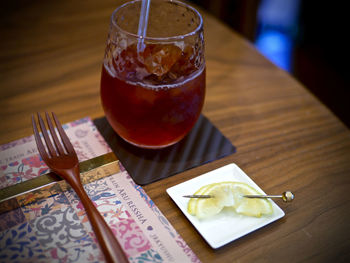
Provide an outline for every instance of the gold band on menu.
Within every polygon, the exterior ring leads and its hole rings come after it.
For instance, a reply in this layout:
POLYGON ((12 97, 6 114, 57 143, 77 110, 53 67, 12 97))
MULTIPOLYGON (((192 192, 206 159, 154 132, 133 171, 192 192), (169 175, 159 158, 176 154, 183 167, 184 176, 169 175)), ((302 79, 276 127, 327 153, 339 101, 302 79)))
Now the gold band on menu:
MULTIPOLYGON (((65 191, 70 187, 66 182, 54 173, 51 172, 46 174, 5 188, 0 190, 0 214, 50 196, 54 196, 60 192, 65 191)), ((86 184, 119 172, 120 170, 119 165, 119 161, 113 153, 107 153, 107 154, 82 162, 79 164, 81 175, 81 180, 83 184, 86 184)))

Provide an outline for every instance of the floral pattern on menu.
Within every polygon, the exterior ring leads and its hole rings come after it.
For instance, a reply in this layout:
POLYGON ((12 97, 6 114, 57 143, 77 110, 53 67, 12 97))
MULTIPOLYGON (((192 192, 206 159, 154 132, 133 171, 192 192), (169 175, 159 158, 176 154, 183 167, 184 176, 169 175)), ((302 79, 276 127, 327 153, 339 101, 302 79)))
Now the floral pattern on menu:
POLYGON ((22 161, 15 161, 10 163, 6 165, 1 166, 1 170, 3 170, 3 174, 0 178, 0 189, 23 181, 28 180, 40 175, 47 173, 49 169, 38 154, 34 156, 31 156, 21 160, 22 161))
POLYGON ((137 224, 135 220, 131 218, 127 218, 129 219, 122 220, 112 228, 116 229, 118 239, 123 245, 124 250, 129 257, 137 255, 141 252, 145 252, 151 249, 152 247, 149 241, 137 224))
POLYGON ((149 250, 146 252, 144 252, 134 257, 132 257, 130 258, 130 262, 137 263, 143 262, 145 263, 150 262, 159 263, 164 262, 160 255, 155 251, 153 250, 149 250))
MULTIPOLYGON (((0 146, 0 189, 6 187, 31 179, 39 175, 47 173, 49 169, 38 154, 33 135, 25 138, 0 146)), ((90 118, 85 118, 63 125, 63 126, 77 153, 79 161, 83 161, 112 151, 101 135, 97 130, 90 118)))
POLYGON ((42 216, 49 215, 47 214, 52 214, 55 210, 59 209, 65 205, 69 205, 69 202, 67 198, 64 194, 65 193, 61 193, 54 195, 47 198, 42 198, 35 202, 32 202, 22 207, 22 211, 28 221, 36 218, 42 216))
MULTIPOLYGON (((81 262, 85 263, 104 262, 104 258, 81 202, 74 191, 60 183, 47 186, 29 193, 16 199, 20 207, 16 209, 0 214, 0 262, 81 262)), ((136 185, 120 163, 120 172, 111 176, 99 179, 83 186, 87 193, 112 230, 128 257, 130 262, 140 263, 145 262, 177 262, 178 257, 183 262, 200 262, 195 255, 140 186, 136 185)), ((35 150, 35 143, 32 136, 0 147, 0 188, 15 184, 45 173, 49 170, 35 150)), ((63 125, 77 152, 80 161, 88 159, 111 151, 89 118, 63 125)))
POLYGON ((16 226, 0 233, 0 262, 16 262, 35 261, 39 262, 43 259, 46 259, 46 256, 42 247, 41 246, 39 241, 33 232, 32 226, 27 222, 16 226))
POLYGON ((187 254, 190 259, 191 257, 191 262, 200 262, 199 258, 197 257, 187 244, 182 238, 175 230, 170 224, 168 220, 166 218, 157 207, 154 203, 145 192, 142 187, 136 184, 128 174, 127 178, 130 184, 136 189, 140 196, 147 204, 153 211, 158 217, 159 221, 168 232, 171 237, 175 239, 177 244, 183 249, 183 252, 187 254))

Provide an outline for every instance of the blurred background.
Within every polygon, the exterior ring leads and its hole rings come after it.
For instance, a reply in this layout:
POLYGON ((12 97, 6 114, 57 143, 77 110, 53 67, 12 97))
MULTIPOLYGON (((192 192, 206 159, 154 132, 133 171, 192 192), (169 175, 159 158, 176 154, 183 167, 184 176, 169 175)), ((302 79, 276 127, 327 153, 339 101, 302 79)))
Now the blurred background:
MULTIPOLYGON (((303 84, 346 124, 350 128, 350 74, 348 74, 349 47, 347 33, 349 23, 347 1, 295 0, 188 0, 201 7, 253 43, 259 51, 279 67, 287 71, 303 84)), ((31 85, 25 81, 25 74, 33 74, 23 68, 23 83, 18 81, 17 74, 13 69, 19 65, 13 63, 29 64, 39 72, 49 66, 50 56, 60 56, 61 68, 54 77, 58 80, 60 75, 71 76, 71 71, 79 69, 67 67, 67 61, 74 59, 74 54, 69 51, 74 50, 74 45, 81 45, 84 38, 84 47, 80 52, 87 52, 91 49, 103 47, 104 42, 100 41, 100 46, 95 43, 96 39, 105 39, 106 32, 101 32, 99 36, 91 35, 88 27, 61 28, 63 19, 68 19, 78 25, 89 22, 94 27, 100 26, 107 28, 106 24, 101 25, 97 15, 89 14, 89 21, 82 21, 75 15, 89 9, 90 1, 86 1, 86 5, 80 4, 82 8, 68 14, 62 12, 63 6, 70 5, 75 6, 74 1, 18 0, 14 1, 3 1, 0 10, 0 52, 0 56, 5 62, 0 70, 0 80, 7 80, 7 96, 11 96, 11 85, 24 89, 31 85), (47 59, 39 62, 35 60, 35 52, 47 54, 47 59), (62 40, 61 37, 68 29, 71 33, 71 38, 62 40), (36 36, 44 36, 45 43, 41 43, 36 40, 36 36), (28 53, 27 46, 32 47, 35 51, 33 55, 28 53), (37 16, 37 9, 45 11, 42 16, 37 16), (40 19, 47 19, 47 23, 40 23, 40 19), (49 34, 54 27, 55 34, 49 34), (66 48, 62 43, 67 44, 66 48), (21 35, 16 34, 21 31, 21 35)), ((88 69, 94 72, 99 64, 101 57, 96 57, 88 69)), ((106 13, 111 12, 107 9, 110 4, 102 2, 98 5, 106 5, 106 13)), ((9 101, 3 96, 0 100, 2 104, 9 101)), ((111 0, 117 4, 126 0, 119 1, 111 0)), ((48 80, 53 76, 47 76, 48 80)))
POLYGON ((302 83, 345 124, 350 128, 350 75, 346 70, 349 57, 349 47, 347 34, 348 30, 348 10, 345 5, 347 1, 281 0, 190 0, 195 4, 201 7, 222 21, 252 42, 261 53, 279 67, 287 71, 302 83))

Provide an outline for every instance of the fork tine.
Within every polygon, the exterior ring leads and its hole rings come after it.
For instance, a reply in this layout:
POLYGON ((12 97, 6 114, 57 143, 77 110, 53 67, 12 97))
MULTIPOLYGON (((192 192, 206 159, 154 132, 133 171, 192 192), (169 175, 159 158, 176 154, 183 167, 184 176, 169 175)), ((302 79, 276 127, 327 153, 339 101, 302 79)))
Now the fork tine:
POLYGON ((40 127, 45 141, 48 149, 51 156, 57 156, 56 152, 51 142, 51 138, 50 140, 46 127, 42 118, 40 114, 38 113, 37 112, 40 127))
POLYGON ((68 153, 72 153, 76 154, 74 148, 71 143, 65 132, 62 127, 62 126, 57 117, 55 114, 55 113, 52 112, 52 115, 56 124, 56 126, 61 137, 63 143, 68 153))
POLYGON ((48 113, 46 112, 45 112, 47 124, 48 124, 49 128, 51 134, 55 145, 57 150, 60 155, 64 155, 65 153, 61 143, 58 138, 55 130, 50 117, 48 113))
POLYGON ((45 162, 50 157, 47 154, 47 153, 43 144, 39 133, 37 127, 35 120, 34 115, 32 115, 32 125, 34 133, 34 135, 38 150, 40 154, 40 155, 45 162))

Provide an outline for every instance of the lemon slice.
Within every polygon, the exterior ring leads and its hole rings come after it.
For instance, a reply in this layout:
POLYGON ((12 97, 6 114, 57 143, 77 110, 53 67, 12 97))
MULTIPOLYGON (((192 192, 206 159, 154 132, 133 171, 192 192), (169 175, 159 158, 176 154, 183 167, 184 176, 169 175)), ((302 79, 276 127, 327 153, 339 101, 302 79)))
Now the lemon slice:
POLYGON ((260 217, 263 215, 268 215, 273 213, 273 208, 271 203, 268 199, 252 198, 246 198, 242 195, 260 195, 262 194, 252 187, 246 184, 242 183, 235 183, 232 185, 232 189, 234 197, 234 206, 235 210, 238 214, 242 214, 248 216, 260 217))
POLYGON ((229 207, 234 209, 236 213, 248 216, 260 217, 263 215, 273 214, 273 210, 271 202, 266 199, 248 198, 243 197, 243 195, 261 194, 252 187, 244 183, 236 182, 221 182, 204 186, 198 190, 195 194, 208 195, 212 195, 214 198, 201 199, 199 198, 190 200, 188 204, 188 212, 200 219, 208 218, 221 212, 224 207, 229 207))
POLYGON ((202 194, 205 195, 211 195, 215 198, 199 199, 198 200, 195 207, 195 215, 200 219, 207 218, 219 213, 225 206, 229 207, 234 205, 234 201, 232 191, 232 182, 223 182, 217 183, 212 185, 205 190, 202 194))
MULTIPOLYGON (((187 210, 189 214, 194 215, 196 214, 195 210, 197 205, 197 203, 199 200, 199 198, 191 198, 188 203, 187 210)), ((202 187, 193 194, 196 195, 200 195, 204 192, 210 187, 215 184, 217 184, 218 183, 214 183, 212 184, 206 185, 202 187)))

